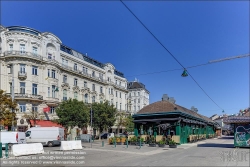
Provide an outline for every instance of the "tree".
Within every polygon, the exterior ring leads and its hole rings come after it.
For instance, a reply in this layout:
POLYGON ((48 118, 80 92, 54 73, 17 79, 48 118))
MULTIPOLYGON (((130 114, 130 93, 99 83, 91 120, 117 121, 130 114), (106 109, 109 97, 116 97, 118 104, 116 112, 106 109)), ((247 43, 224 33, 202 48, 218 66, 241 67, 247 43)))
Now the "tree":
POLYGON ((8 127, 9 130, 12 125, 12 121, 14 121, 14 125, 16 121, 16 113, 12 111, 16 110, 17 104, 14 100, 13 102, 12 99, 9 95, 5 94, 5 91, 1 90, 0 91, 0 119, 1 123, 5 126, 9 126, 8 127))
POLYGON ((69 130, 74 127, 76 126, 80 127, 80 128, 88 125, 90 119, 89 112, 89 108, 84 102, 76 100, 77 99, 70 99, 67 101, 63 101, 56 110, 56 114, 60 118, 55 121, 59 124, 60 124, 65 127, 69 130))
POLYGON ((30 123, 31 128, 32 127, 31 120, 35 123, 34 124, 35 127, 38 120, 42 120, 44 117, 45 116, 40 116, 38 112, 36 111, 31 111, 30 113, 26 113, 23 115, 23 119, 24 117, 27 121, 29 125, 30 123))
POLYGON ((126 125, 126 113, 122 112, 117 112, 116 117, 116 125, 118 129, 118 133, 120 133, 120 129, 126 125))
POLYGON ((134 124, 133 120, 134 120, 131 115, 128 115, 125 119, 125 127, 127 132, 133 132, 134 130, 134 124))
POLYGON ((93 123, 92 123, 94 128, 99 129, 99 138, 100 140, 100 136, 104 129, 108 129, 112 127, 114 124, 116 120, 115 116, 116 114, 116 108, 114 108, 114 105, 108 105, 110 104, 106 101, 103 103, 94 103, 92 104, 93 118, 93 123))

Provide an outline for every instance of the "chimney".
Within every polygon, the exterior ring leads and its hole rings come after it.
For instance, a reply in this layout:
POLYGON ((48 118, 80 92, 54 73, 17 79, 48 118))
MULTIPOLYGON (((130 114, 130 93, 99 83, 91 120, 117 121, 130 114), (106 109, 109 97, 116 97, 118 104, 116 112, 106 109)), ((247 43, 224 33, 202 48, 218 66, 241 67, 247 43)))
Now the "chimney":
POLYGON ((198 109, 193 106, 192 105, 191 110, 197 113, 198 111, 198 109))
POLYGON ((163 94, 162 99, 162 101, 168 101, 169 99, 168 95, 167 94, 163 94))
POLYGON ((176 99, 175 101, 174 97, 170 97, 169 99, 169 103, 170 102, 174 104, 175 104, 176 99))

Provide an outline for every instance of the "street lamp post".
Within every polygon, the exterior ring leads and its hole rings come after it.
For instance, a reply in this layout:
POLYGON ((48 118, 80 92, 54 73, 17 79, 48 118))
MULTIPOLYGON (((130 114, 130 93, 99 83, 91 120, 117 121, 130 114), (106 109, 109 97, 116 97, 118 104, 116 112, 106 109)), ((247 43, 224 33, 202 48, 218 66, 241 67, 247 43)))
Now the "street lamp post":
POLYGON ((92 132, 92 104, 91 107, 91 149, 92 147, 92 139, 93 141, 92 132))

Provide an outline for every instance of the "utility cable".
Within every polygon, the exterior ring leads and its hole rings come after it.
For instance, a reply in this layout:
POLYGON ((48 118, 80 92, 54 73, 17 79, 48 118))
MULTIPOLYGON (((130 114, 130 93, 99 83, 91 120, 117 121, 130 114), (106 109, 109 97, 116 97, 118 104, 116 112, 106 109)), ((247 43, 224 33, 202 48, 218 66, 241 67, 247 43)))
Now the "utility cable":
MULTIPOLYGON (((130 9, 122 0, 120 0, 120 1, 131 14, 138 20, 141 24, 154 38, 171 56, 175 59, 177 63, 185 69, 185 68, 172 53, 163 45, 160 41, 146 26, 131 10, 130 9)), ((199 84, 192 76, 188 71, 187 72, 194 81, 209 98, 209 99, 213 100, 211 101, 215 103, 214 104, 218 106, 219 108, 223 110, 208 94, 206 92, 199 84)))

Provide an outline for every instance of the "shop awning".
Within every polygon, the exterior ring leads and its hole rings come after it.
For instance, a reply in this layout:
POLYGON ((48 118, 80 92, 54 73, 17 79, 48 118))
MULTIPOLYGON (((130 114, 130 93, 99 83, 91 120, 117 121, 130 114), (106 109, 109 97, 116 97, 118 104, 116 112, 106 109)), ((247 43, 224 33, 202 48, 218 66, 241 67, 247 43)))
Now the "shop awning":
POLYGON ((232 117, 228 117, 223 119, 223 123, 227 124, 231 124, 244 123, 250 123, 250 117, 244 116, 230 116, 232 117))
MULTIPOLYGON (((63 128, 63 126, 48 120, 37 120, 36 123, 37 126, 44 127, 59 127, 63 128)), ((32 121, 31 119, 30 121, 33 127, 34 125, 35 127, 34 123, 33 119, 32 121)))

